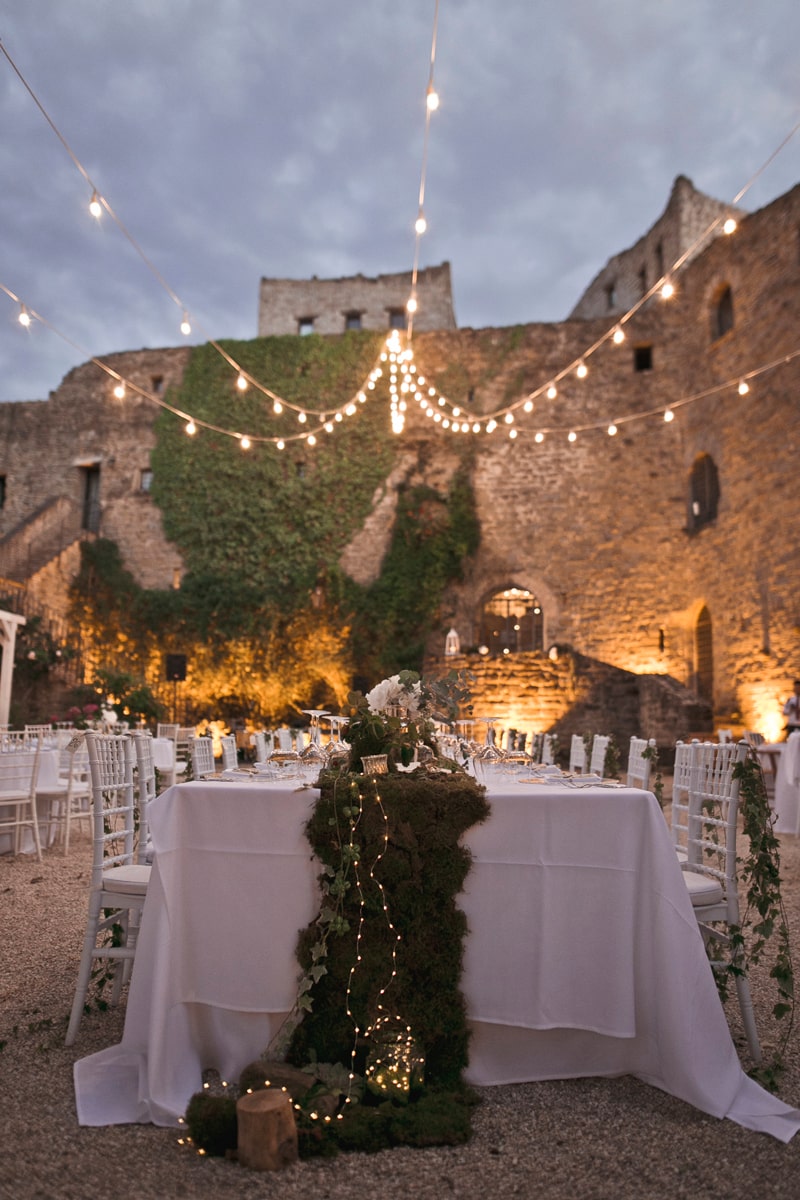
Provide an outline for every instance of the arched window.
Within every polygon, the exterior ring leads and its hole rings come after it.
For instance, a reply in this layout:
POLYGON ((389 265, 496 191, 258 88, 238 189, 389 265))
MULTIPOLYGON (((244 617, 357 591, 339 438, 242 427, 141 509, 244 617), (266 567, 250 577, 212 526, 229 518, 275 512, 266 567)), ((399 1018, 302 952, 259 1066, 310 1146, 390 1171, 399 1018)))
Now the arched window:
POLYGON ((712 315, 712 340, 717 340, 734 327, 734 312, 732 292, 730 286, 725 285, 717 295, 712 315))
POLYGON ((703 453, 697 456, 691 470, 689 480, 689 506, 687 527, 690 532, 695 532, 716 519, 720 492, 717 468, 710 454, 703 453))
POLYGON ((544 649, 544 619, 541 605, 533 593, 526 589, 515 586, 509 586, 489 596, 482 605, 479 622, 479 646, 485 647, 490 655, 497 656, 544 649))

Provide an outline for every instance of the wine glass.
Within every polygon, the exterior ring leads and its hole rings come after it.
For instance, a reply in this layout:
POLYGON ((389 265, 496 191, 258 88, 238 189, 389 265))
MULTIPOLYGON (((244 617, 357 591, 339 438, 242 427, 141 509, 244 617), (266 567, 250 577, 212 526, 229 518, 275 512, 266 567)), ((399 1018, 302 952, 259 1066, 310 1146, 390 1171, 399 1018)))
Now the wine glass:
POLYGON ((300 710, 311 717, 310 728, 310 734, 311 742, 321 746, 321 728, 319 722, 321 717, 331 715, 327 710, 312 709, 308 710, 300 710))

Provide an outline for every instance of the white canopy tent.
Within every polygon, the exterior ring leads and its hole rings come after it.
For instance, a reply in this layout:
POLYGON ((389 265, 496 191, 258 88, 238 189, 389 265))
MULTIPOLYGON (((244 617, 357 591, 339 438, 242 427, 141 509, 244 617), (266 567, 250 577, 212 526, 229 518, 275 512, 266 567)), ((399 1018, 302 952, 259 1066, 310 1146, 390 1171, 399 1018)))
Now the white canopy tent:
POLYGON ((18 626, 26 624, 26 617, 0 609, 0 726, 8 725, 14 664, 14 656, 16 637, 18 626))

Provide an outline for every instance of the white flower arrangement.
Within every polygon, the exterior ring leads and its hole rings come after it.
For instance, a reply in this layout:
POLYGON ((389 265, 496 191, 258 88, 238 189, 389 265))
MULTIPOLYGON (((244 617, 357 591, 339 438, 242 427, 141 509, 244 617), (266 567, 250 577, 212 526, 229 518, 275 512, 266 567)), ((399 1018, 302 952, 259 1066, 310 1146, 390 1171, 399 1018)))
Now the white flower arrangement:
POLYGON ((393 709, 401 708, 405 710, 405 715, 412 718, 419 714, 422 703, 422 684, 418 677, 414 680, 411 672, 404 672, 402 677, 398 674, 383 680, 367 693, 365 698, 370 712, 377 714, 387 714, 393 709))

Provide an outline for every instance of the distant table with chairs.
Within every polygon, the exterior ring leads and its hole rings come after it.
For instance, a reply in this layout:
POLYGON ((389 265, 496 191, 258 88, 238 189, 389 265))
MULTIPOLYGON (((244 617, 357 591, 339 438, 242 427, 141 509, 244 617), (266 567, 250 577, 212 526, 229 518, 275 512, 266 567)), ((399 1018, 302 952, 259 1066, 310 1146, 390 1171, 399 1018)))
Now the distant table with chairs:
MULTIPOLYGON (((489 783, 490 818, 465 836, 474 860, 460 901, 468 920, 462 983, 471 1030, 468 1082, 483 1085, 572 1077, 632 1074, 707 1112, 788 1141, 800 1127, 800 1113, 770 1095, 744 1074, 734 1047, 662 811, 651 792, 609 784, 579 786, 499 778, 489 783)), ((295 953, 298 932, 318 913, 317 870, 303 831, 318 792, 286 782, 216 781, 180 783, 152 801, 149 816, 155 859, 140 928, 122 1043, 75 1062, 76 1111, 84 1126, 147 1121, 175 1125, 208 1067, 231 1079, 266 1047, 294 1003, 298 971, 295 953)))
MULTIPOLYGON (((59 773, 59 752, 56 748, 39 750, 38 773, 36 784, 36 808, 39 831, 42 846, 50 845, 57 835, 58 826, 53 814, 53 799, 62 789, 59 773)), ((36 757, 36 748, 11 749, 0 754, 0 811, 0 823, 5 824, 2 794, 16 790, 20 777, 20 768, 29 773, 33 768, 36 757)), ((0 833, 0 854, 17 852, 29 854, 36 852, 31 827, 22 830, 23 836, 16 846, 13 832, 0 833)))
POLYGON ((800 835, 800 731, 791 734, 786 742, 758 744, 754 749, 759 758, 766 778, 771 777, 774 793, 775 832, 783 834, 800 835))

